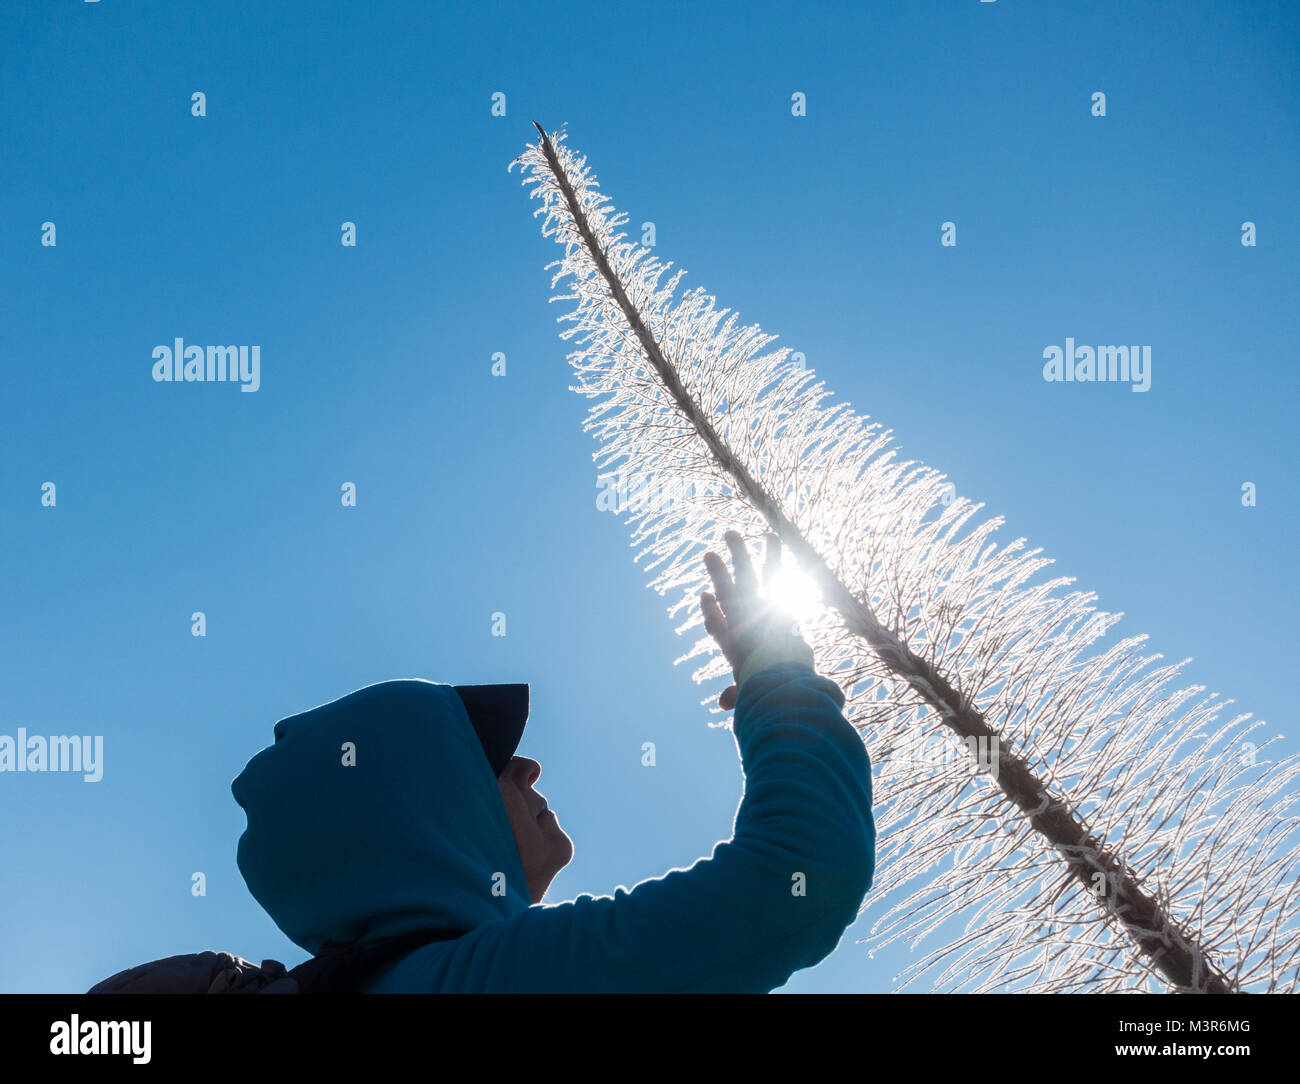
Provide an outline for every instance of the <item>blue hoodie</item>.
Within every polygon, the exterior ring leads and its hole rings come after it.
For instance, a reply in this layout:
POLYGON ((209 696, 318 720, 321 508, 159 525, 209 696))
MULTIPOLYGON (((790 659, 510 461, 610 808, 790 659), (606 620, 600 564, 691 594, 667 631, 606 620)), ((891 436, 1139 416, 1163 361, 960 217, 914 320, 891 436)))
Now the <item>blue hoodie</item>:
POLYGON ((375 993, 448 992, 767 992, 829 955, 856 914, 873 876, 875 833, 871 810, 870 766, 862 741, 840 713, 845 700, 838 686, 799 663, 781 663, 750 676, 741 686, 733 724, 747 781, 731 840, 715 845, 712 856, 607 896, 581 895, 569 902, 533 905, 496 779, 453 686, 418 680, 385 681, 275 724, 275 743, 252 758, 231 787, 249 822, 238 846, 238 865, 253 895, 290 939, 313 955, 325 941, 369 940, 421 929, 469 929, 463 937, 420 947, 387 968, 367 988, 375 993))

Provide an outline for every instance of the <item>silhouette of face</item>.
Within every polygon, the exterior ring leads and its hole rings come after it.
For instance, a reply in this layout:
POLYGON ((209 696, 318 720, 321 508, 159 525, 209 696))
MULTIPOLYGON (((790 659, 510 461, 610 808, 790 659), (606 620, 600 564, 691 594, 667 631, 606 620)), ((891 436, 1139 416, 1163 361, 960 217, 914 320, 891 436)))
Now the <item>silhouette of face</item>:
POLYGON ((539 903, 556 874, 572 859, 574 849, 572 842, 562 829, 555 814, 548 809, 545 797, 534 790, 533 785, 541 775, 541 765, 528 757, 514 756, 498 777, 498 783, 509 819, 533 903, 539 903))

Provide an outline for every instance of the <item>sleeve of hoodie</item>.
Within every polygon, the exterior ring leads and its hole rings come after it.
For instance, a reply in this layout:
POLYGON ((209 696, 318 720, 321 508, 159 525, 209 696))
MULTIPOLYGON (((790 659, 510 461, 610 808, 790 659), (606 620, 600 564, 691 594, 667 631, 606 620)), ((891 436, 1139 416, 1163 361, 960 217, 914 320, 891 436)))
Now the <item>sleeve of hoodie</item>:
POLYGON ((715 846, 712 856, 607 896, 584 895, 556 905, 536 905, 511 918, 483 924, 450 946, 428 946, 398 964, 403 988, 443 992, 767 992, 829 955, 855 917, 874 873, 875 834, 871 808, 870 764, 862 740, 841 714, 844 699, 838 685, 796 662, 762 669, 742 683, 734 717, 746 783, 732 838, 715 846))

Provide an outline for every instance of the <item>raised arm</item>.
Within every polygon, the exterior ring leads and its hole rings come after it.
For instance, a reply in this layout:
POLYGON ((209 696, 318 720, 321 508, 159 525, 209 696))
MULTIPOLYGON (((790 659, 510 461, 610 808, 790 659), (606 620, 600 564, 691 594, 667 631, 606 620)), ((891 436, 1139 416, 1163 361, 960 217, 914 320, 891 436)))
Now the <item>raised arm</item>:
POLYGON ((741 539, 728 533, 737 577, 733 583, 716 554, 706 558, 716 591, 701 598, 707 628, 732 663, 737 682, 719 698, 724 707, 735 705, 734 729, 747 782, 730 841, 715 845, 712 856, 607 896, 585 895, 558 905, 537 905, 509 919, 484 924, 454 943, 419 949, 389 972, 374 989, 482 992, 767 992, 830 953, 857 913, 874 871, 874 827, 871 811, 870 765, 862 741, 841 713, 845 698, 835 683, 814 673, 810 648, 784 622, 765 613, 741 539))

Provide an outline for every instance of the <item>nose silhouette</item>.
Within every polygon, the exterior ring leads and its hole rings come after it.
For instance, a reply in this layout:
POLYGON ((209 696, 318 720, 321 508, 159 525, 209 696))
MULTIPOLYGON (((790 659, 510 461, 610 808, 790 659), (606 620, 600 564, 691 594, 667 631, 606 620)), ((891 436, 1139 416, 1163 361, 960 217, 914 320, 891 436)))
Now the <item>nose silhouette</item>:
POLYGON ((532 786, 541 775, 541 764, 533 759, 516 755, 511 760, 502 774, 509 780, 522 787, 527 788, 532 786))

